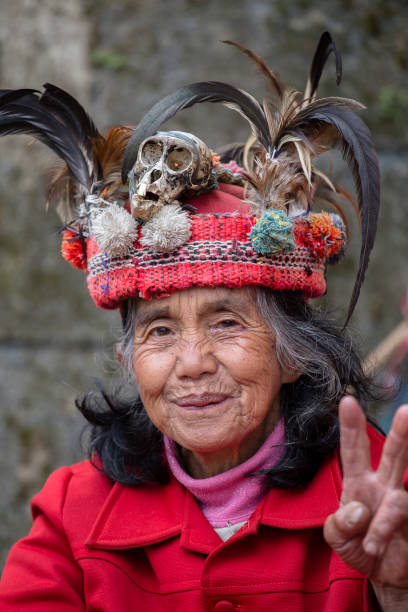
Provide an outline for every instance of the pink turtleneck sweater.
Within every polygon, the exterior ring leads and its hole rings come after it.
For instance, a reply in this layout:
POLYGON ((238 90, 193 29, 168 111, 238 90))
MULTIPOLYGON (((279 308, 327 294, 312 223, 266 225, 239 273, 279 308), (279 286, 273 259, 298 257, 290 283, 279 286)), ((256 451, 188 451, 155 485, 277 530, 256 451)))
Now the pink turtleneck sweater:
POLYGON ((278 461, 283 450, 284 434, 283 420, 280 420, 273 431, 254 455, 244 462, 227 471, 208 478, 198 479, 192 478, 183 468, 180 463, 176 444, 165 436, 164 440, 166 455, 170 469, 176 479, 191 492, 196 499, 207 519, 223 540, 228 539, 246 522, 265 494, 264 479, 261 475, 250 476, 255 472, 273 467, 278 461))

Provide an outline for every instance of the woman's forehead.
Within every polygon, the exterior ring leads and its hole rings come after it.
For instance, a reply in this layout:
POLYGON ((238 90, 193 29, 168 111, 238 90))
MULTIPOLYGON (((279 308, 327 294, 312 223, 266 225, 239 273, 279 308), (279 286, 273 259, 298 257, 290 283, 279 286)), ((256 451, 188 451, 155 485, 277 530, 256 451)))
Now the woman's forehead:
POLYGON ((248 288, 243 288, 233 289, 225 287, 217 287, 213 288, 192 288, 176 292, 165 298, 155 298, 151 300, 139 299, 136 303, 136 322, 141 323, 147 319, 156 318, 163 316, 171 316, 175 314, 194 309, 198 314, 226 310, 231 309, 241 311, 246 311, 253 308, 254 304, 253 292, 248 288))

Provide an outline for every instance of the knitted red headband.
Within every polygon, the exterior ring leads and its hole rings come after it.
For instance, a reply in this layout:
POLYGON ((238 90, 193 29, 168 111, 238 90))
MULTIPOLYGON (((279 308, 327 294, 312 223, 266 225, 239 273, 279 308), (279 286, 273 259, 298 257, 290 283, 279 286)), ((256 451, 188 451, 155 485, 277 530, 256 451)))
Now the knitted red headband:
MULTIPOLYGON (((97 306, 110 309, 118 307, 124 299, 136 296, 146 298, 167 296, 175 291, 193 287, 208 287, 225 286, 234 288, 252 285, 260 285, 276 290, 299 290, 309 297, 318 297, 325 293, 326 287, 325 275, 326 263, 331 261, 342 252, 345 240, 344 227, 339 216, 325 213, 309 215, 294 219, 281 241, 275 248, 281 251, 274 254, 258 252, 255 248, 251 232, 257 225, 257 219, 248 213, 248 205, 242 201, 244 189, 235 185, 220 184, 218 189, 198 196, 188 202, 195 207, 197 212, 189 215, 191 233, 187 242, 170 252, 159 252, 140 243, 141 226, 137 229, 138 236, 125 256, 111 256, 98 245, 97 239, 91 234, 86 241, 73 231, 65 231, 62 246, 62 254, 73 266, 86 270, 89 292, 97 306), (293 242, 288 249, 287 239, 293 242)), ((264 240, 265 246, 273 237, 273 220, 272 216, 271 235, 264 240)), ((274 238, 279 242, 277 233, 274 238)))

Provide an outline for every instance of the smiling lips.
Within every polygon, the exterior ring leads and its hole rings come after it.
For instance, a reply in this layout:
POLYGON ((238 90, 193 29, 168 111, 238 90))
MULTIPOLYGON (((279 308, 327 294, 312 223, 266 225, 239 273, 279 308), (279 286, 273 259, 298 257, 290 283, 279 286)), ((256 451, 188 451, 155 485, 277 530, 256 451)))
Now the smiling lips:
POLYGON ((179 407, 192 409, 197 408, 211 407, 215 405, 219 404, 231 396, 221 393, 205 393, 197 395, 193 394, 182 397, 175 400, 175 402, 179 407))

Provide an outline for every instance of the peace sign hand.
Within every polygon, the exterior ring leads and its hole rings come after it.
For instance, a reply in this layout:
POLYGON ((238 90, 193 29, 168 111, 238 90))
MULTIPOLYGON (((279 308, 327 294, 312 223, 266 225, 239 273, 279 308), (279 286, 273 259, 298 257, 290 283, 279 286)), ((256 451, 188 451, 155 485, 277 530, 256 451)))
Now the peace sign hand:
POLYGON ((367 435, 365 417, 357 401, 350 396, 342 399, 339 407, 340 429, 340 448, 343 471, 343 490, 339 510, 327 518, 324 528, 325 539, 345 563, 369 577, 383 609, 395 612, 408 609, 408 494, 403 487, 403 476, 408 464, 408 405, 401 406, 395 415, 391 429, 385 443, 377 472, 371 469, 369 440, 367 435))

